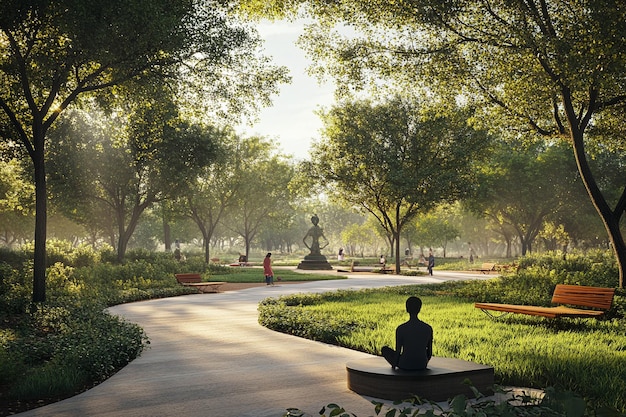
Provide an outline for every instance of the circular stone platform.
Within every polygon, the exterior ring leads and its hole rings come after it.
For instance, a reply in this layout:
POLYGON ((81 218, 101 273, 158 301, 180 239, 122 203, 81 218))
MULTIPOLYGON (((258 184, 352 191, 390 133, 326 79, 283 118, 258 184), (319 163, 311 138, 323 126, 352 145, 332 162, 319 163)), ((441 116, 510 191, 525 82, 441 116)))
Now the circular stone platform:
POLYGON ((494 368, 467 361, 452 358, 432 357, 426 370, 416 371, 393 370, 383 357, 374 357, 348 362, 346 366, 348 388, 359 394, 387 400, 399 401, 409 399, 415 396, 425 399, 438 402, 447 400, 461 394, 473 397, 472 390, 463 382, 467 379, 482 393, 487 395, 491 394, 494 378, 494 368))

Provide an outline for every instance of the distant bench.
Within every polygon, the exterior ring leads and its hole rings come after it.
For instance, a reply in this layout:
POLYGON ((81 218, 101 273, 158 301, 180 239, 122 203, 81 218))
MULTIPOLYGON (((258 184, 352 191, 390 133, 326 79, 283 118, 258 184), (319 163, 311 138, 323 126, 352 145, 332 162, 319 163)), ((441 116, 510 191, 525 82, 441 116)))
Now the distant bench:
POLYGON ((600 317, 606 313, 612 306, 615 290, 614 288, 595 287, 572 285, 558 284, 555 289, 552 298, 552 303, 561 305, 551 307, 490 303, 475 303, 475 307, 480 309, 491 317, 500 317, 510 313, 540 316, 551 318, 564 317, 572 317, 595 318, 600 317), (500 315, 493 315, 490 311, 500 312, 500 315), (575 308, 567 306, 586 307, 586 308, 575 308))
POLYGON ((356 261, 352 261, 350 269, 350 272, 374 272, 379 271, 383 273, 392 272, 396 270, 384 264, 370 265, 372 266, 366 265, 360 266, 356 261))
POLYGON ((472 269, 472 271, 476 271, 480 272, 484 274, 488 274, 489 273, 496 270, 496 264, 494 263, 482 263, 480 267, 478 268, 472 269))
POLYGON ((220 287, 227 282, 211 281, 201 281, 201 275, 197 273, 182 273, 180 274, 175 274, 176 279, 181 285, 193 287, 199 291, 203 293, 215 293, 219 292, 220 287))

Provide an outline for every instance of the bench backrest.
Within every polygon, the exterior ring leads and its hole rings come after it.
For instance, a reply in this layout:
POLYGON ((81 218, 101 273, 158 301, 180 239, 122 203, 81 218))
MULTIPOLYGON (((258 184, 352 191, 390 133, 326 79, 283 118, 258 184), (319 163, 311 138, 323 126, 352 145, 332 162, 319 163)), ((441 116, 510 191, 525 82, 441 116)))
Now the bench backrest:
POLYGON ((552 303, 557 304, 564 304, 609 310, 612 305, 615 289, 613 288, 594 287, 573 285, 558 284, 553 292, 552 303))
POLYGON ((482 269, 487 270, 491 270, 495 269, 496 264, 494 263, 482 263, 481 268, 482 269))
POLYGON ((201 282, 201 275, 197 273, 184 273, 180 274, 175 274, 176 280, 180 283, 197 283, 201 282))

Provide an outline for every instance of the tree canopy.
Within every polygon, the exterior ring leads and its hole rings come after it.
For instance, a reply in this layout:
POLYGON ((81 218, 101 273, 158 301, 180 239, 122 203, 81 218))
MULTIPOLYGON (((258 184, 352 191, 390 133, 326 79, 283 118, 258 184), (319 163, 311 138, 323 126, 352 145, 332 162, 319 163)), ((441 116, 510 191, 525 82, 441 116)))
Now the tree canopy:
POLYGON ((620 267, 619 285, 623 286, 626 263, 626 244, 619 224, 626 208, 626 186, 616 201, 606 194, 592 169, 588 152, 590 128, 602 127, 609 132, 613 142, 624 143, 623 128, 617 127, 624 122, 623 110, 626 100, 626 8, 620 0, 595 1, 521 0, 460 0, 372 1, 342 0, 331 3, 320 0, 277 0, 269 2, 252 0, 244 2, 246 12, 277 18, 301 12, 315 18, 319 24, 310 27, 302 43, 316 60, 314 72, 335 77, 344 92, 393 84, 405 90, 428 94, 448 104, 459 98, 477 103, 477 108, 485 109, 483 121, 491 127, 513 131, 532 130, 552 140, 554 136, 564 137, 570 142, 579 172, 591 200, 604 223, 620 267), (342 32, 337 27, 350 29, 342 32))
POLYGON ((335 197, 373 215, 388 234, 391 249, 395 249, 396 271, 400 270, 400 235, 403 227, 421 211, 425 211, 442 202, 450 202, 462 197, 474 188, 473 166, 489 143, 487 136, 484 132, 476 131, 467 124, 468 113, 460 110, 448 116, 440 116, 414 101, 398 98, 378 104, 367 101, 347 102, 335 107, 324 116, 323 140, 317 145, 308 174, 323 186, 331 184, 335 197))
MULTIPOLYGON (((83 95, 116 86, 137 78, 154 77, 176 89, 194 80, 200 80, 196 89, 182 89, 179 98, 183 99, 193 91, 196 96, 212 98, 218 110, 226 103, 245 103, 251 97, 267 100, 278 82, 285 80, 283 72, 269 65, 266 59, 258 58, 258 38, 250 28, 237 22, 231 14, 228 2, 205 0, 113 0, 109 1, 77 0, 58 1, 40 0, 7 0, 0 3, 0 135, 3 141, 19 143, 30 157, 34 166, 36 210, 33 301, 45 301, 45 253, 47 210, 47 195, 45 161, 46 134, 62 112, 83 95)), ((230 109, 243 111, 247 106, 235 105, 230 109)), ((200 107, 208 101, 197 100, 196 106, 200 107)))

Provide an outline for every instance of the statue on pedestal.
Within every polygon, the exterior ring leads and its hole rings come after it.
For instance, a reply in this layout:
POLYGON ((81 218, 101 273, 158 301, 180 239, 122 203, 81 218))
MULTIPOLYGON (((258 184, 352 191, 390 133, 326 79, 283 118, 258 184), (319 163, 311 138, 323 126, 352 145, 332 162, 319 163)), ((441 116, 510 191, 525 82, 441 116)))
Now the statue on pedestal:
POLYGON ((329 243, 323 233, 323 229, 318 225, 319 221, 318 217, 315 213, 311 219, 313 226, 309 230, 303 239, 304 244, 310 251, 311 255, 321 255, 321 249, 325 248, 329 243), (322 246, 320 246, 320 238, 324 238, 325 244, 322 246), (312 241, 310 247, 307 243, 307 238, 310 237, 312 241))
POLYGON ((331 269, 333 268, 328 262, 325 256, 321 254, 321 249, 325 248, 329 243, 327 239, 324 235, 323 230, 318 224, 319 220, 318 216, 314 214, 311 219, 313 225, 307 232, 303 239, 304 245, 310 250, 310 254, 306 256, 302 262, 298 265, 298 269, 314 270, 331 269), (322 245, 320 245, 320 239, 322 239, 322 245), (307 241, 311 241, 310 245, 307 241))

